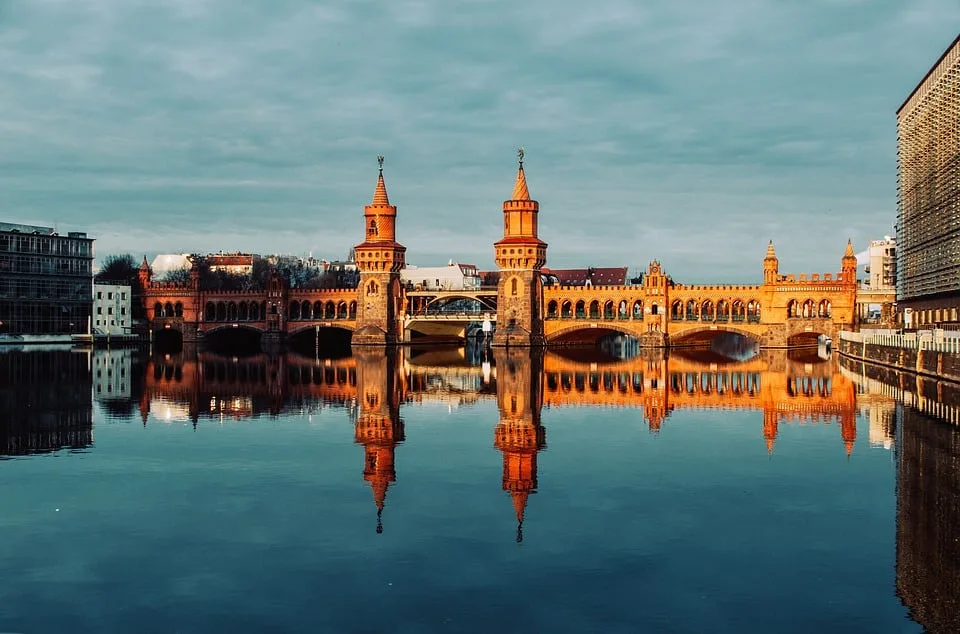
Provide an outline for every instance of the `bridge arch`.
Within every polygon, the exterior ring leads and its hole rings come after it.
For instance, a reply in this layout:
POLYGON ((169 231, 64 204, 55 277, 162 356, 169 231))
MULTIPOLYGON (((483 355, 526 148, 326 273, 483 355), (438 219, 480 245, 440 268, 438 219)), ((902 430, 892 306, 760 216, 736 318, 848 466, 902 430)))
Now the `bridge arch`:
POLYGON ((635 328, 629 327, 630 321, 619 322, 615 321, 601 321, 597 324, 581 323, 560 329, 548 335, 547 344, 580 343, 595 343, 604 337, 613 334, 619 334, 634 337, 639 337, 641 333, 635 328))
POLYGON ((759 342, 761 338, 761 334, 757 332, 744 328, 729 325, 723 322, 708 322, 701 325, 692 326, 675 333, 671 332, 670 339, 671 346, 677 343, 681 344, 687 341, 693 342, 693 340, 703 340, 705 335, 709 335, 711 338, 719 334, 736 334, 748 338, 753 341, 759 342))
MULTIPOLYGON (((293 336, 299 335, 308 332, 314 332, 317 328, 319 324, 304 323, 294 326, 292 325, 288 327, 288 335, 293 336)), ((329 330, 336 330, 345 331, 351 333, 355 330, 354 326, 348 322, 334 322, 329 324, 319 325, 320 331, 329 330)))

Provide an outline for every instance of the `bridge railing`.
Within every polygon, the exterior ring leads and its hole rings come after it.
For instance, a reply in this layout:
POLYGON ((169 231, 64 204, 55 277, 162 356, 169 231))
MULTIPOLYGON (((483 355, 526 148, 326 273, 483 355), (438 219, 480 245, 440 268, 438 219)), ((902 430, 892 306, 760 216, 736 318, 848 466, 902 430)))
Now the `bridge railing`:
POLYGON ((870 345, 876 345, 914 350, 922 350, 960 354, 960 338, 937 336, 931 331, 923 331, 919 333, 910 333, 904 334, 892 332, 884 332, 880 333, 840 331, 840 339, 854 343, 870 345))

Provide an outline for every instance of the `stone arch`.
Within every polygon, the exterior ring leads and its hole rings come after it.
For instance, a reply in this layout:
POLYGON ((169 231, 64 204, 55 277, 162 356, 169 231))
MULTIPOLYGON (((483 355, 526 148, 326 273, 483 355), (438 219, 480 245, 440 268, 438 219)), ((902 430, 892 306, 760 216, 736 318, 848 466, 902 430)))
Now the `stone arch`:
POLYGON ((603 305, 603 318, 608 320, 615 319, 615 308, 613 300, 606 300, 603 305))
POLYGON ((155 302, 153 312, 155 318, 162 318, 164 309, 163 304, 159 302, 155 302))
POLYGON ((644 320, 643 300, 634 300, 632 308, 632 318, 635 320, 644 320))
POLYGON ((671 333, 670 338, 671 344, 680 343, 687 339, 699 337, 701 335, 708 334, 712 336, 721 333, 731 333, 740 335, 758 343, 761 338, 760 334, 736 326, 724 325, 719 325, 712 323, 700 325, 693 325, 677 333, 671 333))
POLYGON ((714 321, 715 315, 714 305, 712 300, 707 299, 701 304, 700 311, 700 316, 702 321, 710 322, 714 321))
POLYGON ((204 321, 210 322, 215 321, 216 315, 216 305, 212 302, 208 301, 205 305, 204 314, 204 321))
MULTIPOLYGON (((297 326, 287 331, 289 336, 299 335, 308 332, 312 332, 316 330, 318 326, 314 324, 298 324, 297 326)), ((332 331, 337 331, 354 332, 354 326, 348 323, 341 323, 343 324, 319 326, 321 333, 325 330, 332 331)))
POLYGON ((227 307, 225 302, 219 301, 216 305, 216 317, 215 321, 220 322, 226 321, 227 317, 227 307))
POLYGON ((761 307, 759 301, 752 299, 748 301, 746 308, 747 320, 749 322, 759 322, 761 318, 761 307))
POLYGON ((600 305, 598 300, 595 299, 590 302, 589 307, 589 311, 588 315, 590 319, 600 319, 600 305))
POLYGON ((679 321, 683 319, 684 308, 684 304, 683 300, 677 299, 672 302, 671 306, 670 319, 679 321))
POLYGON ((629 311, 629 305, 626 299, 622 299, 618 302, 617 309, 617 319, 629 319, 631 315, 629 311))
POLYGON ((550 300, 547 304, 546 319, 557 319, 559 315, 559 311, 558 304, 557 300, 550 300))
POLYGON ((174 305, 174 311, 173 316, 179 318, 183 318, 183 306, 182 302, 177 301, 174 305))
POLYGON ((333 301, 331 300, 326 302, 324 309, 324 319, 336 319, 336 307, 333 301))
POLYGON ((174 309, 172 303, 168 300, 163 307, 163 317, 174 317, 174 309))
POLYGON ((803 302, 801 309, 801 314, 803 318, 813 318, 815 315, 815 304, 812 299, 808 299, 803 302))
POLYGON ((696 301, 691 299, 686 302, 685 320, 695 321, 698 319, 699 311, 699 307, 696 301))
POLYGON ((786 317, 789 319, 798 318, 800 315, 800 305, 798 301, 792 298, 787 304, 786 312, 787 311, 786 317))
POLYGON ((823 299, 819 302, 818 307, 817 316, 820 318, 830 318, 832 315, 832 302, 828 299, 823 299))
POLYGON ((572 318, 573 314, 573 309, 572 304, 570 300, 563 300, 561 307, 560 315, 561 319, 568 319, 572 318))
POLYGON ((584 300, 579 300, 576 302, 575 315, 577 319, 582 319, 586 318, 586 313, 585 304, 584 300))
POLYGON ((231 301, 227 306, 227 315, 228 321, 233 322, 237 321, 238 311, 236 302, 231 301))
POLYGON ((348 307, 345 301, 341 300, 337 306, 337 319, 346 319, 348 315, 348 307))
POLYGON ((254 321, 259 321, 261 317, 259 306, 257 302, 251 302, 249 306, 249 320, 254 321))
POLYGON ((301 309, 300 311, 301 319, 308 320, 313 318, 312 311, 312 303, 308 300, 303 300, 301 303, 301 309))
POLYGON ((629 326, 630 322, 626 321, 611 320, 603 323, 600 327, 592 328, 588 325, 572 325, 558 330, 547 337, 547 343, 559 343, 576 341, 585 343, 598 340, 603 337, 612 334, 621 334, 636 337, 640 334, 629 326))
POLYGON ((746 306, 742 299, 735 299, 732 304, 731 309, 731 319, 735 322, 741 322, 745 321, 746 315, 746 306))
POLYGON ((238 321, 248 321, 250 317, 249 312, 249 304, 245 301, 241 301, 238 306, 238 321))
POLYGON ((290 302, 288 313, 288 318, 291 320, 300 320, 300 302, 295 300, 290 302))
POLYGON ((716 321, 721 322, 726 322, 730 320, 730 305, 728 301, 724 299, 722 299, 717 302, 716 309, 716 321))
POLYGON ((324 310, 323 303, 318 300, 313 303, 312 310, 312 315, 314 320, 323 319, 324 315, 324 310))
POLYGON ((349 303, 348 310, 348 319, 356 319, 357 309, 357 301, 354 300, 349 303))

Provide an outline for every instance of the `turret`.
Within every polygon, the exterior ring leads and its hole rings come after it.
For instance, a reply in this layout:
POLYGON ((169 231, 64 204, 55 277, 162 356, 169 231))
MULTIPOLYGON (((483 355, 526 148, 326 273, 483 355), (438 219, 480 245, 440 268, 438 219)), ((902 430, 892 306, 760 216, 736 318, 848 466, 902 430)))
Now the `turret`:
POLYGON ((773 241, 771 239, 768 244, 766 255, 764 259, 764 284, 775 284, 778 276, 778 259, 775 252, 773 241))
POLYGON ((138 271, 138 278, 141 289, 145 289, 149 287, 152 277, 152 272, 145 255, 138 271))
POLYGON ((855 283, 857 278, 857 260, 851 240, 848 239, 844 255, 841 260, 841 271, 843 275, 843 279, 848 283, 855 283))

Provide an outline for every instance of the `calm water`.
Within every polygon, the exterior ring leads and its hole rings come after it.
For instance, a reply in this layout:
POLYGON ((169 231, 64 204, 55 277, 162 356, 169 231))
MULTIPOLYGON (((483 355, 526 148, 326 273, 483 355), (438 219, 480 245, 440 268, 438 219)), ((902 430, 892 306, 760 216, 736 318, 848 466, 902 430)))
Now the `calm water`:
POLYGON ((950 390, 860 365, 776 352, 732 363, 713 353, 600 361, 582 353, 561 355, 438 349, 385 356, 364 350, 337 360, 315 360, 295 354, 230 358, 193 350, 154 358, 132 351, 0 352, 0 536, 0 632, 883 632, 960 632, 960 433, 916 409, 960 404, 950 390))

